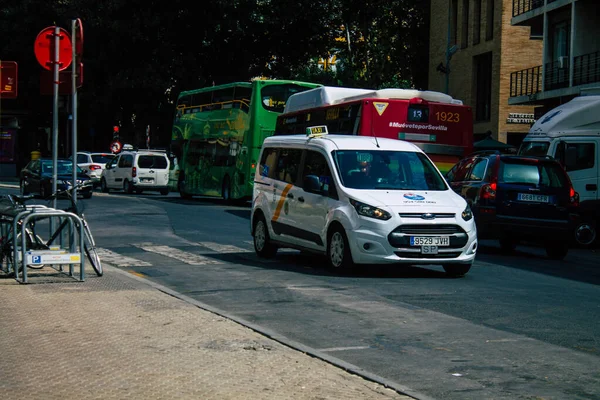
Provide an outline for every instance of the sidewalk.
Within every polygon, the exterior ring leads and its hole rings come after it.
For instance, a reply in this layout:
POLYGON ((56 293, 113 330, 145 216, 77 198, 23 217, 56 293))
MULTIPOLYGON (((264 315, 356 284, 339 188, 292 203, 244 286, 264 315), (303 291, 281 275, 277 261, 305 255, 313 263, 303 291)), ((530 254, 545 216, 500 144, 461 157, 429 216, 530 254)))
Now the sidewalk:
POLYGON ((233 321, 202 308, 201 304, 160 286, 106 265, 104 277, 98 277, 86 268, 86 282, 79 282, 58 274, 49 267, 29 272, 29 284, 21 284, 0 272, 0 335, 0 392, 3 399, 187 399, 412 399, 372 380, 365 379, 348 371, 355 367, 341 368, 285 345, 233 321))

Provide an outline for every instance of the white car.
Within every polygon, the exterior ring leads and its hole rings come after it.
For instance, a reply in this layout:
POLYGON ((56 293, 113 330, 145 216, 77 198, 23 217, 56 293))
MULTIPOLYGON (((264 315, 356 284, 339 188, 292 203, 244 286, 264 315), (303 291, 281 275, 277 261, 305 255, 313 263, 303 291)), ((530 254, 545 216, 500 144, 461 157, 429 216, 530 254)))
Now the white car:
POLYGON ((102 192, 108 193, 111 190, 122 190, 127 193, 141 193, 144 191, 158 191, 163 195, 167 195, 169 191, 169 177, 170 161, 165 151, 157 150, 147 150, 143 151, 124 151, 108 163, 102 174, 100 183, 102 192))
POLYGON ((77 153, 77 165, 89 176, 93 183, 94 187, 99 186, 102 172, 108 162, 116 156, 110 153, 106 153, 81 151, 77 153))
MULTIPOLYGON (((306 137, 302 135, 275 136, 265 139, 261 150, 260 163, 255 173, 251 220, 251 229, 256 253, 262 257, 273 257, 279 247, 297 248, 326 255, 332 268, 352 267, 356 264, 441 264, 448 275, 461 276, 468 272, 476 256, 477 234, 472 213, 466 201, 449 187, 440 172, 423 151, 413 144, 399 140, 371 137, 321 134, 306 137)), ((317 132, 326 132, 326 127, 314 127, 317 132)))

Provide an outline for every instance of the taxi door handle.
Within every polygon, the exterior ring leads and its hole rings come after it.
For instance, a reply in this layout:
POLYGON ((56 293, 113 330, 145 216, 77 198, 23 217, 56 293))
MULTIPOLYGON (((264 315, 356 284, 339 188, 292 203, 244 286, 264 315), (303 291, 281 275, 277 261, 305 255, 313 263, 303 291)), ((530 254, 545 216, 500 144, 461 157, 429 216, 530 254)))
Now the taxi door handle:
POLYGON ((304 197, 299 197, 298 200, 300 202, 304 202, 305 201, 304 197))
POLYGON ((295 196, 291 193, 288 193, 287 196, 289 199, 293 199, 294 197, 295 196))

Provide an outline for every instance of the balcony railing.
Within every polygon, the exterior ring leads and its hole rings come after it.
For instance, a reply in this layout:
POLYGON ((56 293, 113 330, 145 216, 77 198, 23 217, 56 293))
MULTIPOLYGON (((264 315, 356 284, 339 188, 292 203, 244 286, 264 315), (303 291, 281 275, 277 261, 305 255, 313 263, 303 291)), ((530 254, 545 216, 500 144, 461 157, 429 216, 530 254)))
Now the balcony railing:
MULTIPOLYGON (((510 73, 510 97, 529 96, 541 92, 543 83, 545 92, 546 91, 569 87, 569 57, 560 57, 562 59, 545 64, 545 76, 542 78, 542 66, 538 66, 510 73)), ((600 82, 600 51, 574 57, 573 62, 573 87, 581 85, 600 82)))
POLYGON ((513 0, 513 17, 523 14, 527 12, 543 6, 544 4, 544 0, 513 0))
POLYGON ((596 52, 575 57, 574 58, 573 84, 574 86, 591 83, 600 82, 600 51, 596 51, 596 52))
POLYGON ((541 91, 542 73, 542 67, 539 66, 534 67, 511 73, 510 82, 510 97, 530 95, 537 93, 541 91))
POLYGON ((545 64, 544 89, 546 91, 569 87, 569 73, 568 58, 564 56, 563 61, 558 60, 545 64))

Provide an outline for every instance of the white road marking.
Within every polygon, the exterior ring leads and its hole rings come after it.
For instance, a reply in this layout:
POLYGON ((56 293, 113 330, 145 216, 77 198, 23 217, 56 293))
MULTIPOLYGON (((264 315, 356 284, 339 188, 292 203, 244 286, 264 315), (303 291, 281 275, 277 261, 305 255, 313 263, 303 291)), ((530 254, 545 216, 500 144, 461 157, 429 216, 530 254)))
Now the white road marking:
POLYGON ((222 262, 193 253, 190 253, 170 246, 158 245, 151 243, 140 243, 138 244, 133 244, 133 246, 143 249, 143 250, 179 260, 187 264, 194 265, 222 264, 222 262))
POLYGON ((96 248, 101 261, 119 267, 131 267, 135 266, 146 267, 151 266, 152 264, 132 257, 128 257, 103 248, 96 248))
POLYGON ((229 245, 221 244, 213 242, 197 242, 202 246, 219 253, 244 253, 253 252, 253 250, 241 248, 233 245, 229 245))

